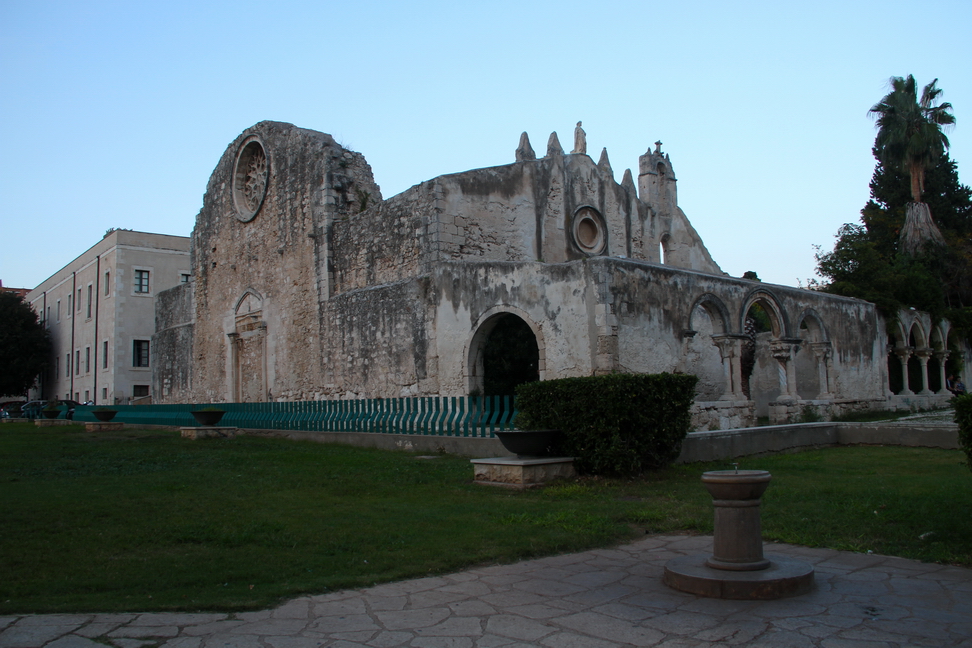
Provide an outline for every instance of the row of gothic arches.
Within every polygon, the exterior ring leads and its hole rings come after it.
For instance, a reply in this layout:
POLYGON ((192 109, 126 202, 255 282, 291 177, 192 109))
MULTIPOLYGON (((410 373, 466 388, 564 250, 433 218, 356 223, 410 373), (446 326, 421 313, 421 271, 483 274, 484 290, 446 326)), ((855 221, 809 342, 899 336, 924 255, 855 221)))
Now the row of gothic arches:
POLYGON ((960 374, 961 367, 961 349, 947 321, 930 326, 919 318, 907 316, 898 320, 889 333, 888 356, 888 389, 891 394, 906 396, 917 395, 948 394, 948 377, 960 374))

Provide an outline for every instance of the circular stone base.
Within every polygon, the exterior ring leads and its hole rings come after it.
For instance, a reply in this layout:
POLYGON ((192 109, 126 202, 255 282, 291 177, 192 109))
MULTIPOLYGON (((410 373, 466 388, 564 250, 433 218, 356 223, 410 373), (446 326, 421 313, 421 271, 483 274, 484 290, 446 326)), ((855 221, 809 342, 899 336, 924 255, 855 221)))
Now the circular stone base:
POLYGON ((742 600, 768 600, 804 594, 812 590, 814 579, 814 568, 807 563, 781 556, 768 556, 771 565, 762 571, 732 571, 713 569, 705 564, 710 556, 706 554, 696 554, 670 560, 665 567, 663 582, 674 589, 706 597, 742 600))

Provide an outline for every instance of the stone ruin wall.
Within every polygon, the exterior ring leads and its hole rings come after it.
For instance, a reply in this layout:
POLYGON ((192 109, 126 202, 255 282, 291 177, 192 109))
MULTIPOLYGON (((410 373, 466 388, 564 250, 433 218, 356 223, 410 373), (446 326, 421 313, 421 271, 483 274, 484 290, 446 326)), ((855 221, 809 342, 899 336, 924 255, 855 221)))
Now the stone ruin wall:
POLYGON ((330 136, 274 122, 263 122, 244 132, 229 146, 212 175, 192 237, 192 254, 196 300, 193 397, 200 402, 234 401, 234 360, 229 335, 241 327, 243 335, 262 335, 262 339, 246 339, 255 349, 243 355, 248 388, 263 393, 263 400, 299 400, 318 392, 322 382, 321 305, 330 292, 328 222, 358 213, 361 191, 380 201, 380 192, 362 155, 340 148, 330 136), (238 155, 256 140, 266 152, 267 164, 262 199, 255 214, 241 213, 238 185, 238 155), (244 305, 253 312, 236 312, 248 290, 252 296, 244 305), (258 379, 263 385, 251 387, 258 379))

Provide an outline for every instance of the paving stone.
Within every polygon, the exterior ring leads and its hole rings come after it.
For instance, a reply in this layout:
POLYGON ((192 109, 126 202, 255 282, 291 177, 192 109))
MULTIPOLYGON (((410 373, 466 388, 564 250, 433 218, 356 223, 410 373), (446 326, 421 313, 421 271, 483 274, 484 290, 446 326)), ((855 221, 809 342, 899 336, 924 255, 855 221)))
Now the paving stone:
POLYGON ((642 621, 641 625, 657 629, 666 634, 679 635, 694 635, 700 631, 714 627, 720 623, 720 618, 698 613, 690 613, 678 611, 676 612, 650 617, 642 621))
POLYGON ((531 619, 546 619, 564 615, 565 611, 560 608, 539 604, 518 606, 507 608, 507 612, 531 619))
POLYGON ((417 648, 474 648, 474 641, 468 637, 418 637, 411 642, 410 646, 417 648))
POLYGON ((481 600, 500 609, 506 608, 514 606, 545 602, 545 598, 533 593, 522 591, 514 591, 512 592, 500 592, 481 597, 481 600))
POLYGON ((127 627, 146 626, 178 626, 199 625, 211 623, 227 619, 229 615, 225 614, 211 613, 202 614, 172 613, 154 613, 150 614, 142 614, 127 623, 127 627))
POLYGON ((610 641, 637 646, 651 646, 664 639, 664 634, 655 629, 638 626, 630 622, 603 615, 587 612, 583 612, 555 619, 556 624, 579 632, 610 641))
POLYGON ((249 636, 238 636, 222 634, 213 635, 205 639, 201 648, 265 648, 265 644, 260 637, 251 635, 249 636))
POLYGON ((558 632, 539 641, 540 645, 550 648, 621 648, 621 644, 614 642, 593 638, 589 636, 575 634, 568 632, 558 632))
POLYGON ((246 623, 228 630, 229 634, 242 635, 293 635, 299 633, 308 625, 308 621, 304 619, 267 619, 250 623, 246 623))
POLYGON ((76 629, 77 625, 64 626, 56 625, 42 625, 38 623, 31 625, 21 625, 22 620, 0 632, 0 648, 36 648, 67 634, 76 629))
POLYGON ((755 638, 768 630, 770 625, 766 622, 747 620, 739 620, 733 621, 724 619, 715 626, 704 629, 692 636, 693 639, 715 643, 719 645, 747 645, 755 638))
POLYGON ((328 635, 335 633, 369 631, 377 631, 381 629, 375 622, 370 615, 364 614, 350 614, 341 616, 330 616, 320 617, 311 620, 307 626, 307 630, 313 632, 318 632, 328 635))
POLYGON ((147 638, 151 637, 166 638, 174 637, 179 635, 179 628, 176 626, 124 626, 112 631, 107 634, 108 637, 131 638, 147 638))
POLYGON ((189 636, 203 636, 227 632, 233 628, 243 625, 246 622, 239 620, 224 620, 211 623, 186 627, 181 630, 182 634, 189 636))
POLYGON ((613 602, 590 609, 593 612, 629 621, 636 622, 657 614, 657 610, 650 610, 643 607, 632 605, 625 603, 613 602))
POLYGON ((414 633, 418 636, 454 636, 477 637, 483 635, 482 623, 481 619, 473 617, 461 617, 459 618, 449 618, 440 623, 430 627, 417 629, 414 633))
POLYGON ((201 648, 203 639, 200 637, 179 637, 168 640, 158 648, 201 648))
POLYGON ((445 606, 451 603, 464 600, 470 597, 468 594, 437 590, 421 592, 409 596, 409 607, 414 608, 439 607, 445 606))
POLYGON ((105 648, 104 644, 93 641, 87 638, 73 635, 69 635, 55 640, 47 644, 45 648, 105 648))
POLYGON ((273 610, 271 616, 272 618, 293 619, 307 619, 312 607, 310 600, 303 598, 291 601, 273 610))
POLYGON ((432 626, 439 623, 449 616, 450 612, 447 608, 427 608, 419 610, 410 610, 376 613, 375 616, 385 629, 394 630, 406 629, 411 630, 432 626))
POLYGON ((157 646, 157 639, 143 639, 121 638, 112 639, 112 644, 118 648, 148 648, 157 646))
POLYGON ((73 634, 84 637, 89 638, 99 637, 119 627, 120 623, 90 623, 74 631, 73 634))
POLYGON ((534 641, 552 633, 556 629, 541 623, 515 615, 499 614, 488 618, 486 624, 486 632, 521 640, 534 641))
POLYGON ((582 587, 559 581, 551 580, 527 580, 515 585, 516 589, 533 593, 541 596, 556 597, 568 596, 583 591, 582 587))
POLYGON ((381 631, 377 635, 367 642, 367 645, 376 648, 392 648, 396 646, 404 645, 412 639, 415 635, 409 632, 381 631))
MULTIPOLYGON (((384 597, 363 596, 358 603, 361 603, 360 609, 356 607, 354 613, 361 613, 368 609, 372 611, 386 611, 401 610, 405 608, 408 603, 408 597, 404 596, 384 597)), ((322 609, 320 605, 314 606, 314 614, 319 614, 318 610, 322 609)), ((349 614, 352 609, 349 607, 349 614)), ((337 603, 327 605, 337 605, 337 603)))
POLYGON ((297 637, 277 637, 271 636, 262 638, 265 644, 271 648, 319 648, 323 645, 323 641, 319 638, 307 637, 303 636, 297 637))
POLYGON ((491 588, 486 584, 477 580, 458 583, 441 588, 441 591, 449 593, 462 594, 466 596, 481 596, 492 592, 491 588))
POLYGON ((0 616, 0 630, 1 630, 12 624, 17 621, 21 617, 13 616, 0 616))
POLYGON ((449 610, 456 616, 472 616, 479 617, 488 616, 496 613, 496 609, 492 606, 480 600, 464 600, 466 601, 455 602, 448 605, 449 610))

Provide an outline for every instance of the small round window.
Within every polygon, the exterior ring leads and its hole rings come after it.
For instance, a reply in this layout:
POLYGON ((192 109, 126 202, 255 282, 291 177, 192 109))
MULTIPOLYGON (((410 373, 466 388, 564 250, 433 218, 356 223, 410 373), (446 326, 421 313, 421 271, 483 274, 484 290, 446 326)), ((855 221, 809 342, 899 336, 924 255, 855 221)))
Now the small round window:
POLYGON ((254 218, 262 205, 266 192, 268 181, 268 162, 266 153, 260 142, 255 139, 251 139, 243 145, 237 157, 233 179, 233 197, 238 219, 243 222, 249 222, 254 218))
POLYGON ((590 207, 582 207, 575 212, 572 225, 572 234, 575 245, 579 250, 588 255, 597 255, 602 253, 606 250, 607 234, 603 219, 597 211, 590 207))

